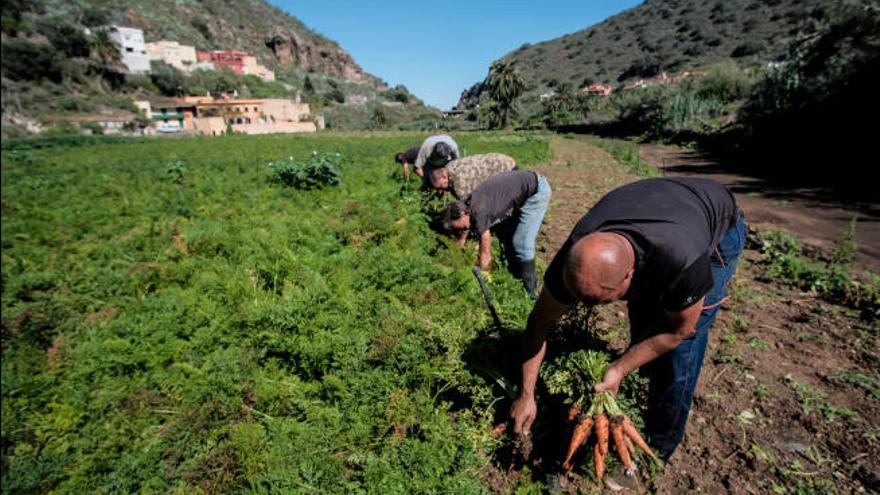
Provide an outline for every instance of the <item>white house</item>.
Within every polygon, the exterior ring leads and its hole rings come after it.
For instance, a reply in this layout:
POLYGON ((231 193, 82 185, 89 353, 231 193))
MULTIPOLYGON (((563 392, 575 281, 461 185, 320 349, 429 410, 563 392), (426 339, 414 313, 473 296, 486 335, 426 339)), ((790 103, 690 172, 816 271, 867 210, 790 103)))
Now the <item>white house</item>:
POLYGON ((121 55, 122 61, 128 68, 129 73, 134 74, 144 74, 150 72, 150 60, 146 52, 142 30, 134 28, 115 26, 107 27, 109 38, 119 46, 121 55))

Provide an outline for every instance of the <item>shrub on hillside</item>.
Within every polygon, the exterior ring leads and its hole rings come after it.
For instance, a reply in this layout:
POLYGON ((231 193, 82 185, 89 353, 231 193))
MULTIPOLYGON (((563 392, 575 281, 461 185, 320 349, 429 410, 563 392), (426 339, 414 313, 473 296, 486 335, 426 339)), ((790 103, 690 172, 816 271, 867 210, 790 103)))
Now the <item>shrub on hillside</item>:
POLYGON ((29 81, 45 79, 58 83, 63 82, 63 74, 61 64, 62 59, 51 45, 45 44, 37 44, 21 39, 15 38, 2 42, 2 58, 0 58, 0 65, 3 77, 15 80, 24 80, 29 81))
POLYGON ((150 78, 153 83, 160 91, 165 96, 182 96, 187 94, 188 81, 184 74, 176 68, 166 63, 157 61, 151 61, 151 73, 150 78))
POLYGON ((709 68, 706 75, 698 80, 696 84, 697 93, 701 98, 713 99, 726 103, 732 102, 746 98, 753 85, 753 76, 738 67, 733 61, 717 64, 709 68))

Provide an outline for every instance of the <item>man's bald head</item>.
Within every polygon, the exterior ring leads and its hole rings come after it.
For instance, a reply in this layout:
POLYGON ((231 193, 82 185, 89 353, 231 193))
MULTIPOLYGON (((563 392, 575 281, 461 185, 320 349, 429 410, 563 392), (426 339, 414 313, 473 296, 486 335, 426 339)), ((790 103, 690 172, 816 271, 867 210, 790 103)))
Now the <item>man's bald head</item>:
POLYGON ((604 232, 590 234, 578 240, 569 251, 564 271, 564 282, 570 292, 580 300, 593 304, 601 304, 620 299, 628 289, 633 275, 635 259, 634 252, 628 240, 620 234, 604 232))

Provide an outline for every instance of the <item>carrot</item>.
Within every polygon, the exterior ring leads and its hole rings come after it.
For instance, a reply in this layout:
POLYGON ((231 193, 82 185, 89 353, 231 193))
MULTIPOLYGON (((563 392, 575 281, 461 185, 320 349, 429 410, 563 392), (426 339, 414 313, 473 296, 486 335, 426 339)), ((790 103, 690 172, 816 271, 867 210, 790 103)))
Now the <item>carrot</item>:
POLYGON ((611 435, 618 454, 625 468, 628 470, 632 469, 632 460, 627 446, 624 441, 624 437, 622 425, 622 418, 616 416, 611 427, 611 435))
POLYGON ((632 457, 635 453, 635 447, 632 442, 632 441, 629 436, 628 436, 624 433, 623 437, 625 441, 628 451, 632 457))
POLYGON ((495 437, 499 436, 505 433, 506 432, 507 424, 505 423, 500 423, 492 428, 492 436, 495 437))
POLYGON ((567 454, 563 466, 564 471, 570 471, 572 467, 571 460, 573 456, 581 445, 584 443, 589 436, 590 431, 593 422, 589 417, 585 417, 576 427, 573 433, 571 441, 568 447, 567 454))
POLYGON ((624 415, 623 418, 623 432, 640 448, 650 455, 655 460, 660 461, 653 452, 645 441, 638 432, 628 417, 624 415))
POLYGON ((608 454, 609 430, 609 421, 606 415, 602 413, 599 413, 594 416, 595 422, 595 429, 597 437, 597 443, 600 447, 603 456, 608 454))
POLYGON ((568 411, 567 418, 567 423, 569 426, 580 416, 581 412, 581 408, 576 405, 571 405, 568 411))
POLYGON ((597 442, 594 446, 594 461, 597 478, 602 479, 604 474, 605 468, 605 455, 601 453, 601 448, 597 442))

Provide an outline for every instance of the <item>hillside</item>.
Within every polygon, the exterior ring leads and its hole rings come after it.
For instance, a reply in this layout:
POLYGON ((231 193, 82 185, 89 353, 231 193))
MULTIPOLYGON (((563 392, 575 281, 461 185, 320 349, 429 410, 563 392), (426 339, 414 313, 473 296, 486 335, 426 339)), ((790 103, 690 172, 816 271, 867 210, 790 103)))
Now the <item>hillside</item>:
POLYGON ((183 0, 157 0, 146 2, 127 2, 120 0, 97 1, 93 0, 46 0, 45 4, 46 14, 51 17, 77 19, 84 25, 118 24, 143 29, 146 42, 168 39, 191 45, 201 50, 235 49, 247 51, 255 56, 263 63, 276 69, 285 69, 311 71, 346 80, 364 82, 375 78, 365 72, 337 43, 309 30, 302 22, 261 0, 238 0, 234 1, 216 0, 191 1, 183 0))
POLYGON ((125 2, 121 0, 41 0, 29 2, 3 2, 3 137, 42 132, 46 128, 63 127, 67 119, 85 114, 132 115, 131 100, 152 95, 202 94, 213 85, 204 83, 205 76, 169 86, 168 79, 175 83, 186 75, 142 76, 120 78, 110 72, 92 36, 80 33, 96 32, 95 27, 114 24, 142 29, 145 41, 173 40, 200 50, 243 50, 255 56, 259 62, 275 71, 276 82, 264 84, 243 78, 226 84, 217 83, 212 91, 232 91, 264 97, 293 97, 299 93, 317 110, 328 116, 328 125, 338 124, 352 128, 395 126, 437 116, 437 111, 426 106, 403 86, 391 88, 379 78, 364 71, 351 56, 335 42, 307 28, 302 22, 261 0, 158 0, 147 2, 125 2))
MULTIPOLYGON (((635 78, 651 77, 660 73, 696 69, 732 59, 745 66, 780 59, 795 36, 813 32, 816 23, 825 17, 834 2, 827 0, 721 0, 710 2, 695 0, 650 0, 584 30, 533 45, 526 44, 504 56, 504 60, 515 62, 528 84, 531 92, 541 92, 561 82, 568 82, 578 87, 596 82, 616 83, 635 78)), ((472 108, 478 102, 476 85, 463 92, 458 108, 472 108)))

